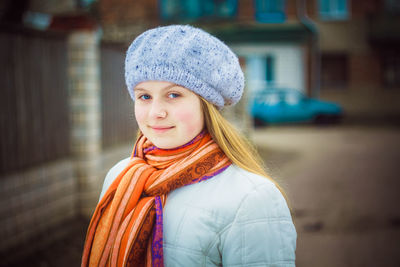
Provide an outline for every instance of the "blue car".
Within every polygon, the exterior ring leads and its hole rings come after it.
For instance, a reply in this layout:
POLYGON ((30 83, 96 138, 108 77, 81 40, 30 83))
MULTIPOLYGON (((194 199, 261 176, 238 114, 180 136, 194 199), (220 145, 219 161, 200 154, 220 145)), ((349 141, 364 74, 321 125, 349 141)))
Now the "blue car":
POLYGON ((298 90, 290 89, 277 89, 273 88, 257 92, 253 97, 250 104, 250 113, 254 120, 255 126, 258 126, 270 124, 291 123, 312 122, 319 124, 336 123, 340 121, 343 115, 343 110, 341 106, 335 103, 320 100, 307 97, 298 90))

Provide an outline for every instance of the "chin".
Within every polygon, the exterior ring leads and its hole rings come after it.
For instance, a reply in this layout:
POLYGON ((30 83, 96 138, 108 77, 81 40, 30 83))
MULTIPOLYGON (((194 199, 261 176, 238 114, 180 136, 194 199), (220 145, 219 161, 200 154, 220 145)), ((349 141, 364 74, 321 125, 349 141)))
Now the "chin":
POLYGON ((155 144, 153 143, 155 146, 161 149, 172 149, 177 147, 180 145, 171 145, 169 142, 169 145, 163 144, 165 143, 161 144, 155 144))
POLYGON ((157 147, 163 149, 170 149, 180 146, 175 144, 177 143, 173 142, 177 140, 176 139, 164 140, 160 140, 160 138, 156 138, 159 140, 149 140, 157 147))

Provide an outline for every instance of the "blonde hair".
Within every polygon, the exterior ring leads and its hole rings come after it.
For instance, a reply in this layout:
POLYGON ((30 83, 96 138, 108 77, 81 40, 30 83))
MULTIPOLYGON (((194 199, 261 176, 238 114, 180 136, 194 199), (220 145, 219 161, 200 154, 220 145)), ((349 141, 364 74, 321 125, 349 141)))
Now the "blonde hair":
POLYGON ((229 159, 236 165, 248 171, 265 177, 275 184, 285 197, 286 197, 282 189, 273 178, 269 176, 265 170, 264 163, 255 147, 230 123, 225 119, 215 106, 200 96, 200 98, 206 127, 213 139, 229 159))

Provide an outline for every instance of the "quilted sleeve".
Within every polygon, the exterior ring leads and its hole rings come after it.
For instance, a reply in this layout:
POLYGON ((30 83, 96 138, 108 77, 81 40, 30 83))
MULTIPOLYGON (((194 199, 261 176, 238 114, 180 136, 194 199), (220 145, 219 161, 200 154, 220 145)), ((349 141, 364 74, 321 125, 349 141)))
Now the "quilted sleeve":
POLYGON ((126 167, 128 163, 130 158, 126 158, 120 161, 111 168, 108 172, 104 180, 104 181, 100 195, 99 200, 99 202, 109 187, 122 170, 126 167))
POLYGON ((226 227, 221 235, 220 251, 222 259, 223 266, 295 266, 295 254, 297 234, 286 202, 279 190, 271 183, 269 183, 258 187, 246 195, 242 201, 237 211, 234 221, 226 227))

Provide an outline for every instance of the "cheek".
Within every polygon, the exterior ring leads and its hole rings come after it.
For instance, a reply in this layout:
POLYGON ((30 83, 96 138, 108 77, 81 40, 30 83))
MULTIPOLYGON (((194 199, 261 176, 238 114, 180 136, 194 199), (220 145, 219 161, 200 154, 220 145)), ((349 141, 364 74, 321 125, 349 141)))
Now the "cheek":
POLYGON ((137 105, 135 105, 135 116, 136 120, 139 125, 145 122, 146 115, 146 111, 142 108, 137 105))
POLYGON ((203 120, 202 113, 192 112, 182 112, 184 113, 177 114, 177 117, 182 123, 185 127, 188 134, 196 134, 200 132, 203 128, 203 120))

